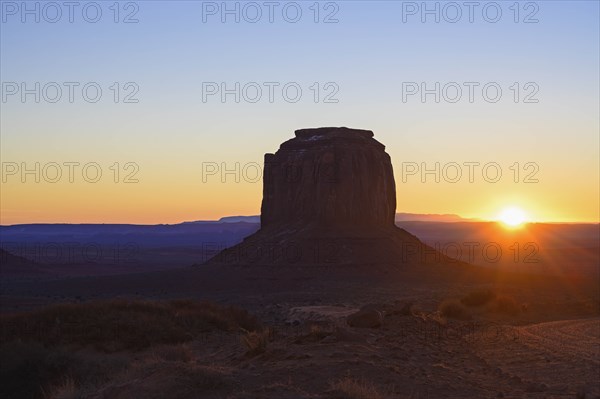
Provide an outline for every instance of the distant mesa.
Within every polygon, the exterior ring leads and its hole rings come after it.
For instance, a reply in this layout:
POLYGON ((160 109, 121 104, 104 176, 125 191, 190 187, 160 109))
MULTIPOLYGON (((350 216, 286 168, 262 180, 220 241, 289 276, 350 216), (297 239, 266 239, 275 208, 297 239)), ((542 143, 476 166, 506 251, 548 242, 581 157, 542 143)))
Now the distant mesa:
POLYGON ((223 217, 218 220, 219 223, 241 223, 239 222, 248 223, 260 223, 260 216, 229 216, 227 217, 223 217))
POLYGON ((395 218, 396 222, 426 222, 449 223, 464 222, 468 222, 479 221, 476 219, 472 219, 464 218, 458 215, 454 214, 423 214, 401 213, 397 213, 395 218))
POLYGON ((437 256, 434 250, 425 246, 419 239, 395 225, 396 189, 390 156, 385 151, 385 146, 373 138, 373 131, 345 128, 328 127, 297 130, 294 138, 284 142, 276 153, 264 155, 263 196, 261 211, 261 228, 238 245, 222 250, 207 263, 283 265, 298 264, 370 264, 414 262, 424 249, 437 256))

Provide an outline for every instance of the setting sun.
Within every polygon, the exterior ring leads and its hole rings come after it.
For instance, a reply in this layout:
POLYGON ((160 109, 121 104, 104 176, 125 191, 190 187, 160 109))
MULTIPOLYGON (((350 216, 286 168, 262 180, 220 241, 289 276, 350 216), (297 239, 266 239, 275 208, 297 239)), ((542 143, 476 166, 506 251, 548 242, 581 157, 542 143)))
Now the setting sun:
POLYGON ((504 224, 510 227, 518 227, 527 221, 527 217, 525 213, 522 209, 514 207, 510 207, 503 210, 498 217, 498 220, 504 224))

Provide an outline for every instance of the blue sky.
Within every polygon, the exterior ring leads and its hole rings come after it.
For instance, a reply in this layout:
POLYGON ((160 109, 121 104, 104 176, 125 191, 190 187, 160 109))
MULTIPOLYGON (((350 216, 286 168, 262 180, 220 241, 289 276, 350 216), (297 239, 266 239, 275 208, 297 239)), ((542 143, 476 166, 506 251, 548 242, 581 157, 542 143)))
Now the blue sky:
MULTIPOLYGON (((98 23, 86 22, 77 8, 70 24, 65 13, 57 23, 21 21, 20 9, 12 16, 12 2, 2 1, 1 48, 1 82, 81 82, 96 82, 104 89, 101 101, 91 104, 77 97, 73 103, 21 102, 17 94, 2 102, 2 161, 92 160, 106 163, 136 161, 144 178, 134 191, 118 192, 125 200, 113 206, 131 210, 139 199, 163 186, 173 195, 151 205, 183 208, 184 213, 164 214, 165 222, 240 213, 259 213, 261 184, 202 185, 199 176, 202 162, 261 162, 264 152, 272 152, 298 128, 332 125, 372 129, 393 158, 397 177, 402 162, 499 162, 505 169, 514 162, 538 162, 543 179, 533 187, 513 184, 423 184, 417 181, 398 186, 399 212, 461 213, 466 216, 487 217, 509 202, 529 208, 534 218, 543 219, 598 221, 599 1, 518 1, 519 23, 514 22, 515 1, 479 2, 470 24, 464 2, 457 2, 464 16, 456 23, 434 22, 431 14, 423 24, 419 14, 403 16, 403 10, 424 2, 364 1, 318 2, 320 23, 314 23, 314 1, 297 2, 303 16, 296 24, 285 21, 280 10, 292 2, 278 2, 272 24, 264 13, 259 23, 220 21, 220 14, 203 17, 203 7, 222 7, 223 2, 177 1, 120 2, 119 23, 113 23, 113 1, 99 2, 103 15, 98 23), (295 82, 304 90, 299 102, 288 103, 278 94, 272 104, 264 99, 256 103, 228 101, 222 104, 218 95, 202 102, 203 82, 234 83, 295 82), (403 82, 449 83, 458 82, 496 83, 504 90, 501 100, 493 104, 476 95, 474 102, 420 101, 418 95, 402 101, 403 82), (139 88, 137 104, 113 103, 109 86, 133 81, 139 88), (538 103, 522 103, 526 83, 536 84, 538 103), (482 7, 499 8, 503 14, 495 24, 484 20, 482 7), (337 103, 322 103, 326 83, 335 84, 337 103), (510 87, 517 81, 522 101, 514 103, 510 87), (315 104, 310 87, 317 81, 322 100, 315 104), (134 10, 138 23, 122 23, 124 16, 134 10), (322 23, 322 19, 333 10, 338 23, 322 23), (191 203, 179 203, 182 193, 191 193, 191 203), (531 12, 538 23, 522 22, 531 12)), ((41 208, 32 203, 17 205, 27 193, 52 193, 57 200, 87 187, 74 186, 13 187, 2 199, 20 212, 41 208)), ((132 211, 131 221, 157 221, 132 211)), ((427 7, 447 7, 448 2, 427 2, 427 7)), ((98 221, 110 214, 109 208, 92 218, 98 221)), ((109 188, 96 194, 102 197, 114 194, 109 188)), ((42 206, 49 215, 56 211, 42 206)), ((241 10, 249 2, 238 2, 241 10)))

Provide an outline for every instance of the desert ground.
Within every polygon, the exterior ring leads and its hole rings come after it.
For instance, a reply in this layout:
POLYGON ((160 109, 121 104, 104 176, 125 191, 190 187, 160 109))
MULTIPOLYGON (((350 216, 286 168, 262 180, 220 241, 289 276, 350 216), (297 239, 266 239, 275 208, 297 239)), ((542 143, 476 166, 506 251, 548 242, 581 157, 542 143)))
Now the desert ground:
POLYGON ((3 335, 2 398, 69 398, 465 398, 600 398, 600 321, 598 285, 594 279, 502 273, 471 266, 426 265, 404 269, 372 265, 368 267, 275 267, 199 266, 167 271, 121 275, 51 279, 23 279, 3 288, 3 335), (95 313, 96 304, 121 309, 95 313), (215 304, 210 317, 202 310, 206 303, 215 304), (169 333, 170 323, 176 323, 182 334, 169 333), (165 304, 185 300, 166 311, 165 304), (88 334, 97 328, 99 336, 88 334), (112 335, 102 333, 116 329, 112 335))

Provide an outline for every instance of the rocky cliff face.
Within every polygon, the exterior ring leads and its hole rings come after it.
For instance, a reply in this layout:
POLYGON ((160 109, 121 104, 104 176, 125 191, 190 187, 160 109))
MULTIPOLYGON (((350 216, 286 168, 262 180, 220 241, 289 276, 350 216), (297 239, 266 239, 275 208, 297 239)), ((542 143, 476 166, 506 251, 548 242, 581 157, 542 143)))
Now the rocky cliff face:
POLYGON ((394 225, 396 205, 395 183, 391 161, 383 145, 374 139, 372 131, 344 128, 318 128, 295 131, 296 137, 283 143, 275 154, 266 154, 263 178, 263 200, 261 210, 261 229, 239 244, 218 253, 208 263, 243 265, 249 264, 278 266, 293 265, 371 265, 430 262, 441 261, 441 255, 423 244, 414 236, 394 225))
POLYGON ((274 154, 265 154, 263 202, 261 212, 261 225, 266 228, 281 226, 298 225, 320 227, 333 229, 356 228, 368 228, 378 226, 393 226, 396 204, 395 185, 391 161, 383 145, 374 139, 372 131, 343 128, 318 128, 295 131, 296 137, 282 144, 279 150, 274 154))

